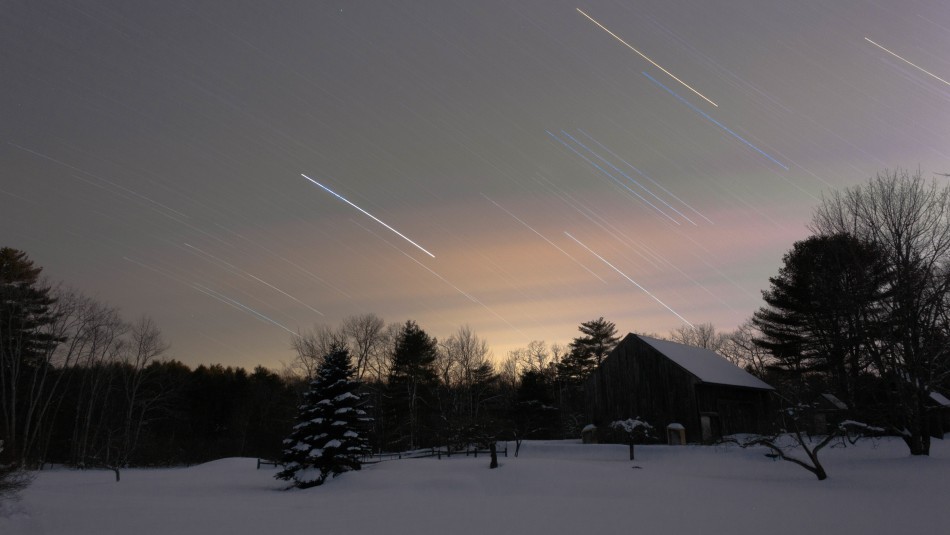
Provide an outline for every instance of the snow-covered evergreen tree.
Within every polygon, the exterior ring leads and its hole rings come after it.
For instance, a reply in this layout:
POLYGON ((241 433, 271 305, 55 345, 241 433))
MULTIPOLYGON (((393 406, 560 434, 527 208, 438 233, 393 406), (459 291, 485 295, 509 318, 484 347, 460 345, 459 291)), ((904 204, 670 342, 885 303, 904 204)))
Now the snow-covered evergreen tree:
POLYGON ((354 373, 348 350, 336 346, 324 359, 304 398, 304 404, 300 406, 296 424, 289 438, 284 440, 285 447, 282 458, 284 469, 275 476, 280 479, 292 480, 297 488, 306 488, 322 484, 328 476, 362 468, 360 458, 368 449, 367 441, 363 434, 366 424, 371 420, 361 408, 363 402, 357 391, 358 383, 352 379, 354 373))

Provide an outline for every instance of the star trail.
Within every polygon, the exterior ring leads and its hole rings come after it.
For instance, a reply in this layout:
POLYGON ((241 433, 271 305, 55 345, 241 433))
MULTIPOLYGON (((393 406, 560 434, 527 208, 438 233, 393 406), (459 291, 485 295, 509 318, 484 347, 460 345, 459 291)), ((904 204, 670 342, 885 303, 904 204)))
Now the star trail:
POLYGON ((548 1, 416 2, 253 2, 249 0, 88 2, 12 0, 0 10, 0 69, 4 95, 0 124, 0 245, 24 250, 48 278, 121 310, 124 317, 151 316, 181 362, 275 367, 290 360, 293 334, 369 312, 397 324, 411 319, 440 340, 466 325, 489 342, 496 360, 534 340, 568 343, 582 322, 603 316, 625 330, 665 335, 683 325, 712 322, 721 331, 734 330, 761 305, 761 293, 795 241, 806 237, 813 207, 825 195, 863 182, 885 168, 911 168, 941 180, 950 169, 950 4, 939 0, 803 2, 548 1))

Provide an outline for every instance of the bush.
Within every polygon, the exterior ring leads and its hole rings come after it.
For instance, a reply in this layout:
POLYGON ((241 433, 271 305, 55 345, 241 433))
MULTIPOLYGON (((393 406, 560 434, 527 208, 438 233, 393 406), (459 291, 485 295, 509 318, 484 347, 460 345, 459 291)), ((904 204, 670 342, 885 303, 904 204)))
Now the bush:
MULTIPOLYGON (((18 498, 18 494, 28 486, 32 479, 29 473, 21 469, 14 463, 9 465, 0 465, 0 504, 4 500, 14 500, 18 498)), ((0 453, 3 449, 3 441, 0 439, 0 453)))

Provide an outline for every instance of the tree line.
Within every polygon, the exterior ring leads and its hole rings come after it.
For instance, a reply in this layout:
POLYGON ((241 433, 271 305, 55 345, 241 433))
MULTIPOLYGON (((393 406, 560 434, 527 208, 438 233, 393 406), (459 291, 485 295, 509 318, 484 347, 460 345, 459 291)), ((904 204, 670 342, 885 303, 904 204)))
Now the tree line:
POLYGON ((496 438, 548 438, 575 436, 585 421, 581 384, 588 371, 618 342, 615 326, 602 318, 580 325, 581 334, 567 347, 536 342, 513 352, 496 367, 487 342, 465 326, 440 341, 411 320, 390 325, 374 314, 353 315, 334 327, 323 325, 291 337, 294 357, 279 373, 259 366, 252 371, 218 365, 190 367, 164 356, 168 348, 157 325, 147 316, 128 323, 115 309, 41 278, 41 270, 24 252, 4 246, 0 251, 0 436, 4 443, 0 464, 38 467, 47 462, 110 467, 187 464, 231 456, 278 457, 310 380, 335 348, 345 347, 353 361, 353 374, 374 423, 367 434, 372 451, 398 451, 442 445, 459 447, 496 438))
POLYGON ((41 271, 24 252, 6 247, 0 249, 0 439, 4 443, 0 464, 38 466, 47 461, 82 466, 110 466, 180 464, 236 455, 276 454, 287 425, 294 416, 298 385, 260 366, 250 373, 238 367, 202 366, 192 369, 178 361, 162 358, 168 347, 155 323, 146 316, 130 323, 122 319, 118 311, 69 289, 47 283, 40 278, 41 271))
MULTIPOLYGON (((583 382, 619 341, 614 324, 601 318, 581 323, 578 335, 566 346, 535 341, 495 360, 486 341, 465 326, 440 341, 413 321, 388 324, 372 313, 346 318, 336 327, 324 325, 293 336, 294 359, 280 372, 203 365, 195 369, 161 358, 167 346, 149 318, 126 323, 114 309, 40 279, 40 270, 21 250, 0 249, 0 420, 4 448, 0 461, 34 465, 47 460, 82 465, 179 464, 237 455, 277 458, 307 386, 333 348, 347 348, 371 424, 366 437, 372 451, 397 451, 434 446, 457 446, 500 439, 576 437, 587 422, 583 382)), ((828 196, 816 209, 809 238, 794 244, 763 296, 765 305, 731 334, 718 333, 711 324, 681 327, 668 334, 670 340, 709 348, 776 387, 785 405, 801 408, 826 393, 846 402, 851 415, 903 437, 912 454, 927 454, 934 429, 932 394, 948 386, 950 303, 950 189, 905 172, 881 174, 862 185, 828 196)))

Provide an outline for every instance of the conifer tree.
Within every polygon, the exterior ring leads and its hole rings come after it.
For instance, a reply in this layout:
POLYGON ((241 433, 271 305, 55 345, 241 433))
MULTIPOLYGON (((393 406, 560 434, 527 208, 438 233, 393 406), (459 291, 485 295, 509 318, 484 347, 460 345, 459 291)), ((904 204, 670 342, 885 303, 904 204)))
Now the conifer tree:
POLYGON ((431 420, 436 416, 435 393, 438 381, 434 365, 438 349, 437 340, 430 336, 413 321, 407 321, 399 333, 396 342, 388 383, 389 396, 391 400, 392 418, 393 426, 398 435, 394 443, 397 447, 410 448, 427 446, 435 444, 435 438, 431 432, 431 420))
POLYGON ((304 398, 304 404, 300 406, 297 420, 290 437, 284 440, 284 450, 282 460, 285 468, 275 476, 280 479, 292 480, 297 488, 306 488, 322 484, 329 475, 335 476, 346 471, 361 469, 361 456, 368 450, 367 441, 363 434, 363 429, 370 420, 363 409, 361 396, 357 393, 358 383, 352 379, 354 372, 349 354, 345 348, 335 347, 324 359, 304 398))
POLYGON ((50 334, 50 327, 57 319, 53 309, 56 302, 49 287, 43 284, 40 278, 41 268, 35 265, 24 252, 3 246, 0 250, 0 439, 6 441, 6 453, 0 455, 0 459, 22 463, 29 460, 31 438, 36 436, 36 416, 41 399, 48 399, 49 391, 42 388, 50 368, 46 359, 62 339, 50 334))
POLYGON ((563 381, 581 383, 591 371, 596 368, 618 343, 620 339, 617 333, 615 324, 601 317, 597 319, 582 323, 578 328, 584 335, 576 338, 570 343, 570 352, 558 366, 559 375, 563 381))

